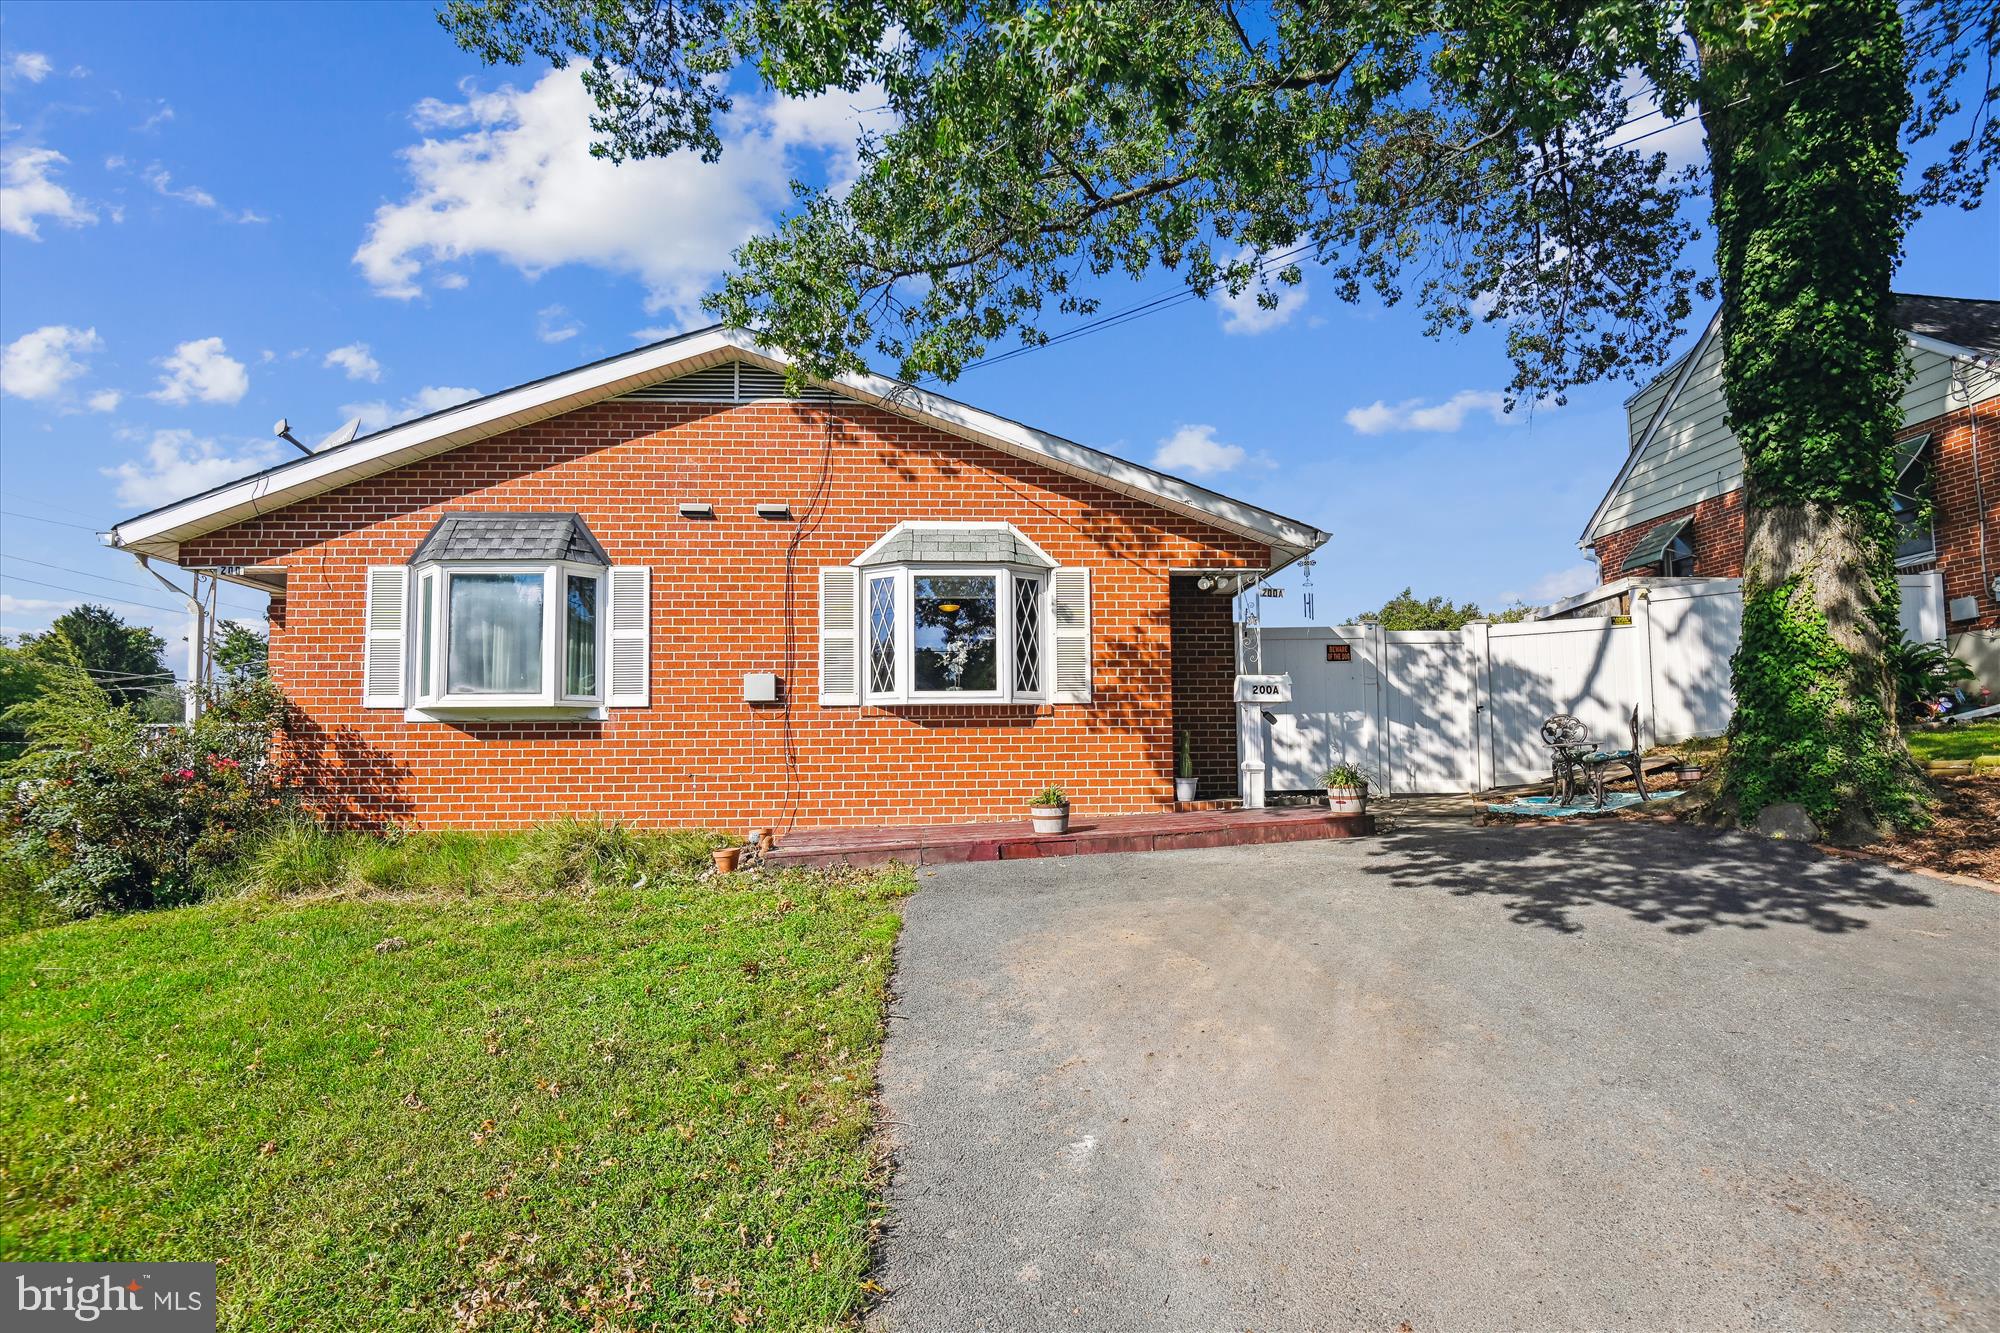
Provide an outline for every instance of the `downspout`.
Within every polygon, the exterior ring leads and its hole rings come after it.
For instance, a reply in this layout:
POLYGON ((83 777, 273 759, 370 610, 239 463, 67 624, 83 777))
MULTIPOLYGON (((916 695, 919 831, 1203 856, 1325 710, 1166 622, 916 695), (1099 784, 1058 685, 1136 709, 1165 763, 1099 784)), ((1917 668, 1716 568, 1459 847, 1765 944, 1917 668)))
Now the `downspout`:
POLYGON ((159 574, 151 565, 147 555, 134 552, 135 558, 144 570, 171 593, 183 600, 192 618, 188 640, 189 645, 187 687, 184 696, 184 721, 190 725, 198 718, 200 705, 199 690, 202 674, 206 611, 197 594, 200 576, 196 575, 196 591, 184 591, 159 574))

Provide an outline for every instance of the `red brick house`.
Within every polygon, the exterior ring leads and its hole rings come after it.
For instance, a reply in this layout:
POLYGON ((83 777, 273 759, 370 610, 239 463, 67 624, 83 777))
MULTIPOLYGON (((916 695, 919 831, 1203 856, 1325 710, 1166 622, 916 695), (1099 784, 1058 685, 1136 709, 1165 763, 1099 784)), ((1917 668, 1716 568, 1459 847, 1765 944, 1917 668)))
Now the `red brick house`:
MULTIPOLYGON (((1906 518, 1897 561, 1899 575, 1937 575, 1944 622, 1935 629, 2000 693, 2000 301, 1906 295, 1897 297, 1897 322, 1906 335, 1912 374, 1904 395, 1897 500, 1906 518)), ((1719 326, 1713 321, 1694 346, 1627 402, 1629 437, 1627 458, 1578 540, 1597 560, 1602 587, 1558 605, 1557 614, 1598 611, 1637 585, 1668 578, 1740 578, 1744 535, 1741 449, 1725 421, 1719 326)))
POLYGON ((786 396, 783 361, 744 336, 715 327, 578 368, 314 453, 118 524, 113 544, 269 592, 272 676, 298 707, 292 758, 345 817, 464 827, 516 826, 570 811, 651 824, 816 826, 1020 817, 1029 792, 1056 780, 1092 815, 1171 809, 1177 736, 1188 732, 1206 796, 1235 789, 1233 589, 1239 578, 1288 565, 1326 540, 1316 528, 896 381, 854 376, 786 396))

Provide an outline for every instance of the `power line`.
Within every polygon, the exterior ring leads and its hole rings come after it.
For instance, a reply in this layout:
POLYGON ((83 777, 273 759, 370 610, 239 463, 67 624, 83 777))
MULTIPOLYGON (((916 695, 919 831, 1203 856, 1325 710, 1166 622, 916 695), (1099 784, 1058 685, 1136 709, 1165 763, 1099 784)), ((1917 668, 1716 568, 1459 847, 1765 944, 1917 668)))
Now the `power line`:
POLYGON ((40 497, 25 495, 15 490, 10 493, 14 499, 33 503, 46 508, 55 509, 88 520, 94 519, 92 514, 73 507, 52 502, 40 497))
POLYGON ((73 523, 37 515, 26 514, 16 511, 0 510, 0 515, 72 528, 97 533, 104 529, 92 525, 73 523))
MULTIPOLYGON (((150 591, 148 587, 134 580, 122 579, 11 553, 0 552, 0 560, 8 560, 31 564, 61 572, 150 591)), ((218 595, 218 605, 249 615, 263 614, 255 607, 221 602, 218 595)))
POLYGON ((0 581, 8 581, 63 591, 110 604, 145 608, 177 615, 186 613, 186 608, 170 608, 151 603, 105 596, 95 592, 13 575, 0 576, 0 581))
MULTIPOLYGON (((1096 332, 1102 331, 1202 297, 1191 285, 1073 327, 1033 344, 1018 347, 967 364, 961 371, 995 365, 1096 332)), ((1698 110, 1626 139, 1613 140, 1601 146, 1605 150, 1620 149, 1701 119, 1698 110)), ((1259 277, 1275 265, 1289 262, 1316 248, 1317 242, 1308 242, 1260 260, 1254 270, 1259 277)), ((1847 62, 1843 58, 1810 75, 1803 75, 1780 84, 1781 89, 1824 75, 1847 62)), ((1546 167, 1522 179, 1516 186, 1528 185, 1556 171, 1557 167, 1546 167)), ((1623 129, 1661 113, 1657 109, 1629 119, 1616 128, 1623 129)), ((1729 110, 1750 100, 1749 93, 1718 109, 1729 110)), ((1496 198, 1498 190, 1473 195, 1475 200, 1496 198)), ((1920 37, 1943 26, 1942 22, 1913 36, 1920 37)))

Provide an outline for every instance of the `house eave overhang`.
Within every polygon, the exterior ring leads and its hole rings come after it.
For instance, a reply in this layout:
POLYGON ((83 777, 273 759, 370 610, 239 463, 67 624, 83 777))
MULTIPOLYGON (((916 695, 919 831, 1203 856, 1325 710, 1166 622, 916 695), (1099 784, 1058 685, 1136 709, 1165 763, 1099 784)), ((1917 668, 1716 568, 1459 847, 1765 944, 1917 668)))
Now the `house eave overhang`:
MULTIPOLYGON (((739 358, 783 373, 789 360, 740 332, 714 326, 466 403, 296 460, 126 520, 108 534, 113 546, 174 560, 182 542, 504 432, 537 423, 671 377, 739 358)), ((1271 548, 1274 559, 1288 563, 1323 545, 1328 536, 1315 528, 1200 486, 904 383, 873 375, 844 375, 826 384, 852 399, 1192 518, 1271 548)))

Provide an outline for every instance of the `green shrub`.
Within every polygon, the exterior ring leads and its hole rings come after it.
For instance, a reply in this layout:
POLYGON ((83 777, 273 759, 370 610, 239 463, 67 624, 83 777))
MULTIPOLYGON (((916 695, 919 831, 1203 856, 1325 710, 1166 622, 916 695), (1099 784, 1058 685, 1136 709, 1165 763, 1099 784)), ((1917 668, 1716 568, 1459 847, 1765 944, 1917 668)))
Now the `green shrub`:
POLYGON ((71 653, 48 666, 48 687, 35 698, 9 709, 8 720, 26 736, 26 753, 7 766, 4 811, 8 858, 32 877, 36 891, 73 917, 184 902, 200 895, 204 881, 221 873, 287 810, 287 797, 271 759, 271 743, 285 715, 285 702, 272 686, 258 681, 217 692, 194 725, 174 728, 149 727, 96 686, 71 653))
POLYGON ((1890 668, 1895 681, 1899 714, 1906 719, 1923 718, 1935 712, 1938 701, 1949 695, 1954 684, 1974 678, 1974 673, 1966 663, 1950 654, 1942 644, 1935 642, 1914 642, 1906 639, 1890 651, 1890 668))

